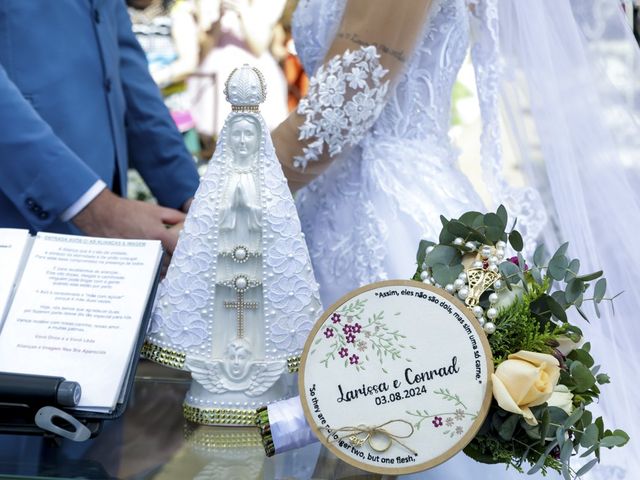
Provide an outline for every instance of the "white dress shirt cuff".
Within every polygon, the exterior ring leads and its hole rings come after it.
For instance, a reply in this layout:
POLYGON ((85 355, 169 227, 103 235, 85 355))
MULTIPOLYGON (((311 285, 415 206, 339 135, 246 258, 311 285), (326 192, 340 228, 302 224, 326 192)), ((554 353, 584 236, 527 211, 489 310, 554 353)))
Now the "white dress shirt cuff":
POLYGON ((108 186, 101 180, 97 180, 82 196, 60 215, 60 219, 65 222, 69 221, 83 209, 104 190, 108 186))

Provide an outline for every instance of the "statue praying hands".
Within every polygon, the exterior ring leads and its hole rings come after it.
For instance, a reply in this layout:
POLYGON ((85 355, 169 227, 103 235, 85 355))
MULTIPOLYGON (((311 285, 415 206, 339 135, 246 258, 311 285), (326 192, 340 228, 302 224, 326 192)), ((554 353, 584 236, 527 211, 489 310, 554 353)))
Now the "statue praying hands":
POLYGON ((154 361, 192 372, 193 382, 185 400, 184 411, 187 419, 204 424, 252 424, 255 409, 287 396, 290 384, 287 373, 297 369, 298 359, 312 325, 321 312, 318 290, 292 198, 276 157, 268 131, 258 109, 266 94, 264 82, 259 71, 246 65, 232 72, 224 92, 233 110, 227 118, 208 169, 202 180, 188 215, 165 280, 160 285, 151 327, 143 353, 154 361))

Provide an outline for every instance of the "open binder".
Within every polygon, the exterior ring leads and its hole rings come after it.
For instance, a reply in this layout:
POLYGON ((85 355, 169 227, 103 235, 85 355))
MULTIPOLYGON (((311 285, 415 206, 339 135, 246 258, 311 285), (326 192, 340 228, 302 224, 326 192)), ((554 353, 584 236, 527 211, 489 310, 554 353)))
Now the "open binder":
MULTIPOLYGON (((46 233, 31 238, 26 231, 0 228, 0 262, 4 267, 0 274, 0 371, 64 377, 68 380, 77 381, 94 402, 73 408, 58 407, 86 425, 93 437, 99 433, 102 421, 118 418, 124 413, 132 391, 139 357, 152 314, 154 300, 159 281, 163 251, 158 241, 103 239, 46 233), (115 258, 114 262, 95 263, 95 258, 115 258), (63 307, 74 314, 66 317, 59 313, 63 307), (66 347, 66 342, 91 346, 66 347), (85 283, 78 280, 77 272, 84 273, 85 283), (76 262, 82 251, 87 262, 76 262), (46 316, 47 308, 56 313, 46 316), (102 392, 103 383, 111 387, 102 392), (65 260, 59 253, 70 254, 65 260), (9 278, 13 266, 13 277, 9 278)), ((34 422, 35 414, 41 405, 20 405, 3 403, 0 397, 0 433, 25 434, 45 434, 34 422)))

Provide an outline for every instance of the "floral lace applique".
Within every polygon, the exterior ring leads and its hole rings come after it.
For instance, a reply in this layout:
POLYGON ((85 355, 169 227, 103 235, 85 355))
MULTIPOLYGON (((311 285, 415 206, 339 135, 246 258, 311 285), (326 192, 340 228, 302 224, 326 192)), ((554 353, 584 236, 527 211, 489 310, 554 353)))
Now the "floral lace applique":
POLYGON ((379 62, 380 56, 374 46, 363 47, 356 51, 347 50, 341 55, 337 55, 324 65, 320 66, 310 81, 308 96, 298 104, 297 113, 305 117, 305 122, 299 129, 299 140, 311 140, 303 150, 303 155, 294 158, 294 167, 305 169, 309 161, 318 161, 326 145, 329 155, 333 157, 341 153, 344 147, 356 145, 375 122, 385 105, 385 97, 388 91, 389 81, 381 81, 388 71, 379 62))

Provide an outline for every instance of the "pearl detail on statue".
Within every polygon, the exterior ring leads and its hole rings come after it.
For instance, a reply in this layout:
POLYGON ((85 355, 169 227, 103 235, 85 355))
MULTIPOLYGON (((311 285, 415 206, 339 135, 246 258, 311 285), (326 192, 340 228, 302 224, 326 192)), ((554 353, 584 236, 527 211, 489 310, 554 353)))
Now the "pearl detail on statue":
POLYGON ((462 246, 464 244, 464 240, 460 237, 458 237, 454 239, 453 244, 457 246, 462 246))
POLYGON ((477 319, 479 323, 479 324, 482 328, 484 326, 486 321, 484 317, 481 317, 477 319))
POLYGON ((458 278, 464 281, 468 280, 467 279, 467 274, 464 272, 463 272, 459 274, 458 278))
POLYGON ((496 251, 496 257, 500 260, 502 260, 504 257, 505 253, 504 249, 498 248, 496 251))
POLYGON ((431 285, 432 283, 430 279, 430 278, 426 277, 428 278, 423 279, 422 281, 424 284, 431 285))
POLYGON ((459 278, 454 281, 453 286, 455 289, 456 290, 460 290, 465 284, 464 280, 463 280, 459 278))
POLYGON ((495 333, 496 329, 496 328, 495 324, 491 322, 487 322, 483 327, 485 332, 489 335, 495 333))
POLYGON ((246 249, 242 247, 238 247, 235 251, 235 256, 237 260, 243 260, 247 257, 247 253, 246 249))
POLYGON ((475 261, 472 266, 474 268, 483 268, 483 262, 479 261, 475 261))
POLYGON ((476 249, 476 244, 473 242, 470 241, 465 243, 465 247, 471 251, 475 251, 476 249))
POLYGON ((429 274, 427 271, 422 271, 420 275, 421 280, 423 280, 423 281, 429 278, 430 275, 429 274))
POLYGON ((496 247, 499 249, 504 249, 506 247, 506 243, 503 241, 501 240, 496 243, 496 247))
POLYGON ((237 277, 235 281, 235 287, 240 290, 243 290, 247 288, 247 279, 244 277, 237 277))
POLYGON ((493 285, 494 289, 497 291, 502 289, 503 287, 503 281, 501 280, 496 280, 493 285))
POLYGON ((497 294, 494 292, 495 293, 491 293, 488 298, 490 303, 492 305, 497 303, 499 298, 497 294))
POLYGON ((490 270, 488 271, 496 272, 496 274, 499 270, 498 266, 495 264, 491 264, 488 269, 490 270))
POLYGON ((481 250, 481 254, 482 258, 486 259, 490 257, 491 255, 491 247, 484 245, 481 250))
POLYGON ((497 309, 493 307, 487 310, 487 316, 490 320, 494 320, 497 317, 498 313, 497 309))
POLYGON ((445 287, 445 291, 450 294, 452 294, 455 292, 455 288, 453 284, 447 284, 445 287))
POLYGON ((483 308, 479 306, 474 306, 472 310, 472 311, 476 318, 480 318, 483 316, 484 312, 483 308))
POLYGON ((458 293, 458 297, 462 300, 464 300, 468 297, 469 293, 469 291, 467 287, 464 287, 460 289, 458 293))

